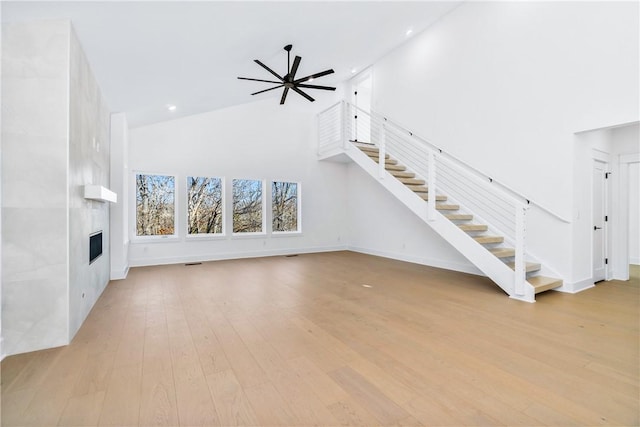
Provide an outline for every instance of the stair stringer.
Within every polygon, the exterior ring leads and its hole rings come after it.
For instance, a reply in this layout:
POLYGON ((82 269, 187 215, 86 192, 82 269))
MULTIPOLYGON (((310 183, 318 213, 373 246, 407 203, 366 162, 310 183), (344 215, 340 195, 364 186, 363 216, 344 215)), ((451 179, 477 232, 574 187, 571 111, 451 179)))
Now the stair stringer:
POLYGON ((535 291, 532 285, 525 281, 524 286, 524 295, 515 295, 515 272, 509 268, 506 264, 492 254, 481 244, 477 242, 455 224, 436 211, 435 216, 432 221, 427 218, 427 209, 428 203, 394 177, 388 171, 384 171, 381 178, 378 164, 356 147, 350 147, 344 151, 349 157, 423 221, 464 256, 512 298, 528 302, 535 302, 535 291))

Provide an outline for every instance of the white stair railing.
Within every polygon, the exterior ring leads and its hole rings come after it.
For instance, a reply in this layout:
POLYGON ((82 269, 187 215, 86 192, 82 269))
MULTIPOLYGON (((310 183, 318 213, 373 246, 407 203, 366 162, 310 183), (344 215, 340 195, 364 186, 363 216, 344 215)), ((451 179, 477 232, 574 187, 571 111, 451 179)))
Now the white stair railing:
POLYGON ((461 161, 443 152, 432 144, 376 113, 365 111, 343 100, 318 115, 319 130, 318 151, 320 155, 329 153, 338 148, 349 149, 352 142, 371 144, 379 149, 378 172, 380 180, 387 176, 384 159, 386 153, 396 159, 419 177, 426 181, 429 194, 427 202, 427 221, 435 221, 443 216, 436 211, 436 192, 447 195, 448 203, 460 204, 462 212, 473 213, 475 221, 489 225, 489 233, 503 236, 506 244, 511 246, 515 249, 513 281, 509 294, 516 297, 525 295, 526 267, 526 214, 529 207, 529 201, 505 188, 494 185, 493 180, 483 178, 484 175, 461 161), (366 135, 368 140, 360 140, 366 135))

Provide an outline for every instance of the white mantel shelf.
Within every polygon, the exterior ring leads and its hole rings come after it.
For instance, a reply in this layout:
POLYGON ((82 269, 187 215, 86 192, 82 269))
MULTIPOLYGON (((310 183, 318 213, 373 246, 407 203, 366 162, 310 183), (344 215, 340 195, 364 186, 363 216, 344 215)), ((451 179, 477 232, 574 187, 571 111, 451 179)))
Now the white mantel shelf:
POLYGON ((114 192, 102 186, 98 185, 84 185, 84 198, 87 199, 94 200, 102 202, 106 202, 117 203, 117 194, 114 192))

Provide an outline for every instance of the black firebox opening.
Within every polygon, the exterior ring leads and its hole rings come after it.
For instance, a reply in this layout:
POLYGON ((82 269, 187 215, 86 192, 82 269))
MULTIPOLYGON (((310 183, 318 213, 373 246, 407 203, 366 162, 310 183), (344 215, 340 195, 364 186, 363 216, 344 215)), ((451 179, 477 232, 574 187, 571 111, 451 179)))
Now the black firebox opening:
POLYGON ((90 235, 90 245, 89 262, 90 264, 97 258, 102 254, 102 231, 99 231, 90 235))

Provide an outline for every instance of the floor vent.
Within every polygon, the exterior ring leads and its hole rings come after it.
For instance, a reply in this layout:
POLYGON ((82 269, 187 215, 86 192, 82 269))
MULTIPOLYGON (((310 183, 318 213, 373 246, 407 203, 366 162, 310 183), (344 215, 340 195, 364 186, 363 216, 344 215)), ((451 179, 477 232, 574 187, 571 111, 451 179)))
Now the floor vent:
POLYGON ((285 257, 296 257, 299 255, 297 254, 293 254, 289 255, 285 255, 285 257))
POLYGON ((203 264, 200 262, 194 262, 192 263, 185 263, 185 266, 190 266, 199 265, 203 264))

